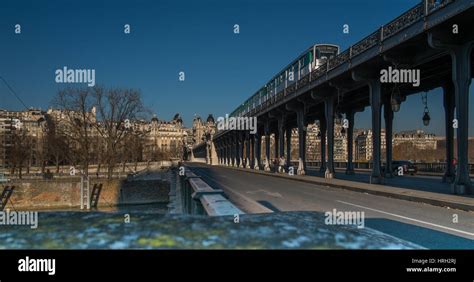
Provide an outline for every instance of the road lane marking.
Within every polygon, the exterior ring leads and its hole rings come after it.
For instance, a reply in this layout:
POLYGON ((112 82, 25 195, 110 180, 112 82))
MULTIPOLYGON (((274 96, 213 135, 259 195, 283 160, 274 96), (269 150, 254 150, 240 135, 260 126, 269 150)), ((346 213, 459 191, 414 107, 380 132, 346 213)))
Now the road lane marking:
POLYGON ((336 201, 344 204, 353 206, 381 213, 408 220, 436 227, 448 230, 467 235, 474 237, 474 233, 472 233, 465 231, 452 228, 432 223, 412 218, 399 215, 371 208, 359 205, 338 200, 336 201))
POLYGON ((267 195, 274 197, 283 198, 283 197, 280 193, 276 192, 270 192, 266 190, 260 189, 259 190, 247 191, 246 192, 246 193, 251 194, 255 194, 261 192, 262 192, 267 195))

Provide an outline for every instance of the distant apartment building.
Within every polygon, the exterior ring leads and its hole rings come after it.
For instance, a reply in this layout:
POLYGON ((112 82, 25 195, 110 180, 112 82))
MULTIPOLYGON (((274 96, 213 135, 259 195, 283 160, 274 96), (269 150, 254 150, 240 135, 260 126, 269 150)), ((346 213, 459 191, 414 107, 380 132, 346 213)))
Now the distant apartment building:
POLYGON ((216 131, 216 123, 214 118, 212 114, 209 114, 206 120, 207 121, 203 121, 200 116, 196 115, 194 119, 193 118, 192 131, 193 142, 197 144, 205 140, 206 134, 208 134, 213 135, 216 131))
POLYGON ((393 134, 393 146, 402 145, 400 144, 409 143, 413 145, 418 149, 422 150, 431 149, 437 149, 437 139, 434 134, 426 133, 422 130, 412 130, 410 131, 403 131, 393 134))
POLYGON ((32 108, 25 111, 14 111, 0 110, 0 167, 2 168, 9 167, 14 161, 12 152, 15 148, 15 143, 22 142, 28 142, 29 150, 27 161, 30 165, 39 165, 37 156, 44 153, 42 143, 44 139, 46 121, 43 112, 37 109, 32 108))
POLYGON ((182 150, 187 139, 187 132, 183 125, 183 121, 180 115, 176 114, 171 121, 160 120, 154 115, 149 122, 145 121, 141 121, 142 127, 144 126, 146 129, 142 130, 144 137, 144 144, 143 159, 147 160, 152 159, 154 154, 158 152, 164 152, 171 153, 171 156, 176 157, 182 157, 182 150))
MULTIPOLYGON (((414 145, 418 149, 422 150, 431 149, 436 149, 438 140, 434 134, 426 133, 422 130, 412 130, 410 131, 403 131, 396 133, 392 134, 392 145, 393 147, 405 144, 410 144, 414 145)), ((365 130, 360 132, 355 139, 355 160, 360 161, 372 160, 372 130, 365 130)), ((384 153, 386 149, 385 131, 386 130, 382 129, 381 136, 381 142, 382 160, 385 156, 384 153)))
MULTIPOLYGON (((51 129, 50 125, 54 124, 56 130, 60 131, 62 135, 75 139, 76 132, 72 130, 71 121, 81 122, 84 118, 79 113, 55 109, 44 111, 37 109, 29 109, 24 111, 14 111, 0 110, 0 168, 12 167, 15 155, 14 147, 15 138, 19 138, 19 134, 28 140, 28 163, 24 166, 39 166, 47 158, 46 153, 47 132, 51 129)), ((149 121, 141 120, 131 121, 131 125, 143 138, 143 160, 151 159, 155 152, 168 152, 170 156, 181 157, 186 144, 192 139, 200 139, 208 130, 207 126, 213 122, 212 114, 205 123, 199 119, 195 120, 191 129, 184 128, 181 116, 177 113, 171 121, 160 120, 155 116, 149 121)), ((94 106, 86 115, 87 133, 93 140, 91 145, 93 150, 100 146, 104 132, 100 131, 100 123, 97 119, 94 106)), ((67 144, 68 148, 73 149, 75 145, 71 142, 67 144)))
MULTIPOLYGON (((354 151, 355 155, 354 160, 359 161, 365 161, 372 160, 373 152, 373 144, 372 137, 373 139, 373 134, 372 130, 368 129, 369 130, 364 130, 360 132, 354 140, 355 145, 355 149, 354 151)), ((381 133, 381 152, 385 152, 386 147, 385 136, 385 129, 382 128, 381 133)))
MULTIPOLYGON (((321 142, 320 129, 318 123, 312 123, 307 126, 306 143, 306 159, 309 161, 319 161, 321 158, 321 142)), ((335 122, 334 131, 334 160, 339 162, 347 161, 347 130, 343 128, 341 124, 335 122)), ((294 129, 292 135, 292 143, 293 159, 297 159, 296 154, 297 156, 298 140, 298 133, 297 129, 294 129)), ((326 151, 327 149, 327 135, 326 137, 326 151)))

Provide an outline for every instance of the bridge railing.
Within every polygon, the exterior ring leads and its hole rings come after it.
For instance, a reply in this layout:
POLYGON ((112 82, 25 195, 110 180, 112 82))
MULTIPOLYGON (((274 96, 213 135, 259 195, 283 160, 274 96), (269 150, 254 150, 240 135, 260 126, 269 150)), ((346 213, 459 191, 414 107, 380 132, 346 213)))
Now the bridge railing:
POLYGON ((350 60, 352 56, 352 45, 351 48, 348 49, 341 53, 333 59, 329 61, 329 69, 332 69, 350 60))
POLYGON ((356 56, 360 54, 379 43, 380 35, 380 30, 377 30, 354 45, 352 47, 352 51, 351 58, 356 56))
POLYGON ((381 40, 386 39, 396 34, 407 27, 418 21, 422 19, 424 15, 424 5, 421 3, 415 6, 392 21, 380 29, 381 35, 381 40))
POLYGON ((434 0, 428 1, 430 0, 424 0, 425 8, 425 14, 427 15, 435 11, 444 7, 449 4, 454 2, 454 0, 434 0))
POLYGON ((190 192, 183 198, 186 202, 184 206, 188 209, 188 214, 202 214, 204 213, 210 216, 220 216, 241 214, 245 214, 227 199, 223 190, 219 189, 215 189, 210 186, 197 175, 192 172, 188 169, 185 174, 185 176, 179 176, 183 179, 179 182, 184 184, 183 190, 190 192))

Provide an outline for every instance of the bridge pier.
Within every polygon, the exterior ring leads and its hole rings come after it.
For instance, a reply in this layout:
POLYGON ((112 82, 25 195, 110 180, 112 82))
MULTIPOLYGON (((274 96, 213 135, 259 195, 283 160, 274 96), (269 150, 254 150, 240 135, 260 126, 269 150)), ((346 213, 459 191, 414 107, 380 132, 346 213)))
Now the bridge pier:
POLYGON ((471 59, 470 55, 472 48, 472 41, 461 46, 457 46, 451 49, 452 65, 452 78, 454 83, 455 93, 456 117, 458 121, 457 137, 458 149, 458 168, 455 180, 452 186, 452 192, 455 194, 468 194, 472 193, 471 188, 471 183, 469 175, 468 152, 468 141, 469 91, 469 87, 471 83, 470 66, 471 59))
POLYGON ((278 172, 285 172, 285 168, 284 166, 280 166, 280 158, 284 158, 285 154, 284 150, 285 140, 285 120, 286 122, 285 115, 283 115, 283 114, 278 117, 277 122, 278 120, 278 135, 279 139, 278 143, 279 147, 279 154, 277 158, 275 159, 277 160, 278 172))
POLYGON ((250 136, 249 132, 246 132, 245 135, 245 152, 246 150, 245 159, 245 168, 250 168, 250 136))
POLYGON ((367 84, 369 88, 370 104, 372 112, 371 114, 372 118, 372 155, 373 167, 372 172, 370 178, 370 183, 379 184, 383 184, 383 179, 381 173, 381 105, 382 89, 380 80, 376 74, 370 75, 362 75, 352 70, 352 78, 356 81, 361 81, 367 84))
POLYGON ((220 160, 220 165, 224 165, 225 163, 225 149, 224 140, 220 140, 219 142, 220 146, 220 153, 221 151, 220 160))
POLYGON ((212 139, 213 138, 209 139, 210 158, 210 163, 211 165, 215 165, 218 164, 217 155, 217 150, 215 146, 215 144, 212 140, 212 139))
POLYGON ((205 143, 206 159, 206 164, 210 165, 211 163, 211 154, 210 149, 211 151, 210 145, 208 140, 206 140, 205 143))
POLYGON ((253 136, 254 140, 254 148, 253 146, 254 152, 254 162, 253 167, 255 170, 259 170, 260 169, 261 157, 261 145, 262 139, 261 141, 261 136, 257 130, 257 133, 253 136))
POLYGON ((292 128, 289 126, 287 126, 285 130, 286 132, 286 161, 287 169, 289 172, 289 168, 292 166, 291 161, 291 146, 292 128))
POLYGON ((227 156, 228 154, 227 162, 226 166, 231 166, 232 164, 232 135, 231 135, 227 138, 226 142, 227 146, 227 156))
POLYGON ((226 166, 230 166, 231 162, 231 141, 229 136, 226 136, 225 139, 225 145, 226 157, 225 164, 226 166))
POLYGON ((320 145, 321 143, 320 152, 321 160, 320 173, 325 173, 327 167, 326 164, 326 134, 327 126, 326 121, 325 114, 319 117, 320 125, 320 145))
POLYGON ((354 123, 355 111, 351 109, 347 111, 346 112, 346 117, 348 121, 347 138, 347 149, 348 155, 346 172, 344 172, 348 175, 352 175, 356 173, 354 171, 353 156, 353 139, 354 123))
POLYGON ((215 145, 217 157, 217 164, 220 165, 221 165, 221 157, 220 159, 221 153, 221 148, 220 148, 218 143, 215 144, 215 145))
POLYGON ((232 142, 233 152, 232 165, 233 167, 237 167, 238 165, 238 148, 239 146, 237 138, 237 134, 238 133, 234 132, 233 137, 233 144, 232 142))
POLYGON ((225 157, 225 149, 222 142, 220 142, 220 165, 224 165, 225 157))
POLYGON ((373 167, 372 174, 370 178, 370 183, 374 183, 379 184, 383 182, 381 174, 381 82, 377 79, 370 79, 369 82, 369 89, 371 98, 372 118, 372 129, 373 157, 372 155, 373 163, 373 167))
POLYGON ((269 122, 267 119, 264 124, 265 143, 265 151, 264 170, 266 171, 270 171, 270 135, 269 122))
POLYGON ((244 158, 244 144, 245 146, 244 137, 244 132, 239 132, 237 133, 238 155, 238 166, 239 168, 243 168, 245 167, 243 162, 244 158))
POLYGON ((389 178, 393 178, 393 170, 392 166, 393 152, 392 138, 393 128, 393 122, 394 114, 391 105, 390 97, 386 97, 384 104, 384 109, 385 131, 386 153, 386 162, 384 174, 384 177, 389 178))
POLYGON ((194 152, 193 147, 192 148, 191 146, 189 159, 192 163, 194 160, 194 152))
POLYGON ((230 160, 230 147, 228 138, 225 138, 224 144, 225 152, 225 161, 224 165, 227 166, 229 166, 230 160))
POLYGON ((447 50, 451 56, 452 66, 451 74, 454 87, 454 97, 458 127, 456 131, 457 137, 457 168, 455 178, 450 190, 454 194, 471 194, 471 183, 469 175, 468 152, 468 133, 469 111, 469 87, 471 83, 471 54, 474 43, 474 41, 459 43, 459 38, 453 38, 451 34, 437 34, 440 38, 435 38, 434 32, 428 32, 428 44, 433 48, 447 50))
POLYGON ((306 167, 306 133, 304 112, 304 104, 300 102, 295 103, 286 105, 286 109, 290 111, 296 112, 297 118, 298 140, 298 149, 299 155, 298 162, 297 175, 305 175, 306 167))
MULTIPOLYGON (((249 168, 253 169, 255 164, 254 165, 255 159, 255 148, 254 150, 255 144, 255 139, 254 135, 250 134, 249 137, 249 151, 250 149, 249 156, 249 168)), ((258 132, 254 133, 257 134, 257 133, 258 132)))
POLYGON ((325 98, 324 102, 325 110, 325 117, 327 134, 328 152, 327 162, 326 167, 325 174, 325 178, 334 178, 335 174, 334 165, 334 95, 331 94, 325 98))
POLYGON ((225 159, 225 148, 222 141, 221 143, 220 141, 220 165, 224 165, 225 159))
POLYGON ((224 164, 225 152, 224 150, 226 149, 224 148, 222 142, 219 143, 220 149, 220 153, 219 164, 222 165, 224 164))
POLYGON ((445 111, 445 118, 446 152, 446 168, 443 177, 442 182, 452 182, 455 180, 455 176, 453 160, 454 152, 454 129, 452 125, 454 117, 455 102, 454 87, 452 82, 448 82, 443 85, 443 103, 445 111))
POLYGON ((303 108, 300 108, 297 112, 297 118, 299 146, 298 150, 299 152, 298 167, 297 174, 300 175, 304 175, 306 170, 306 130, 304 122, 304 112, 303 108))

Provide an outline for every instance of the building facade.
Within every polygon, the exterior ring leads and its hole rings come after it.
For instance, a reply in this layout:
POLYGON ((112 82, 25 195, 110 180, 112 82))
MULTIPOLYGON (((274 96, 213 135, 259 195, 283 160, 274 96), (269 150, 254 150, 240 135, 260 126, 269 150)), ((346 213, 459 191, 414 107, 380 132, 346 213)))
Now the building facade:
POLYGON ((46 126, 46 121, 43 111, 31 108, 25 111, 12 111, 0 110, 0 168, 10 167, 21 161, 26 161, 30 165, 41 165, 39 156, 45 153, 43 144, 46 126))
MULTIPOLYGON (((71 121, 80 122, 85 119, 88 126, 85 127, 91 143, 90 147, 93 155, 98 155, 101 146, 106 146, 103 141, 104 131, 100 130, 101 125, 96 116, 96 111, 94 107, 83 117, 79 113, 55 109, 44 111, 37 109, 30 109, 23 111, 14 111, 0 110, 0 168, 10 168, 18 165, 18 161, 24 167, 47 165, 42 163, 52 157, 45 155, 50 153, 47 149, 47 142, 53 142, 48 136, 48 131, 53 130, 52 124, 56 133, 60 132, 62 137, 68 141, 64 140, 65 150, 70 151, 80 148, 75 140, 81 139, 76 136, 85 132, 77 132, 77 127, 71 126, 71 121), (22 151, 27 151, 28 156, 24 155, 22 151)), ((168 121, 159 119, 155 116, 149 121, 141 120, 131 121, 131 127, 135 135, 140 136, 142 150, 140 159, 144 161, 155 159, 158 153, 165 156, 175 158, 181 158, 185 147, 188 141, 189 130, 183 126, 183 121, 180 115, 176 114, 172 120, 168 121)), ((100 161, 100 155, 96 159, 90 158, 94 161, 100 161)), ((64 162, 70 162, 75 160, 64 160, 64 162)), ((197 128, 198 134, 203 134, 197 128)))
POLYGON ((405 143, 409 143, 414 145, 418 149, 422 150, 433 149, 433 150, 437 149, 437 139, 434 134, 426 133, 422 130, 413 130, 409 131, 403 131, 393 134, 393 146, 397 146, 405 143))

